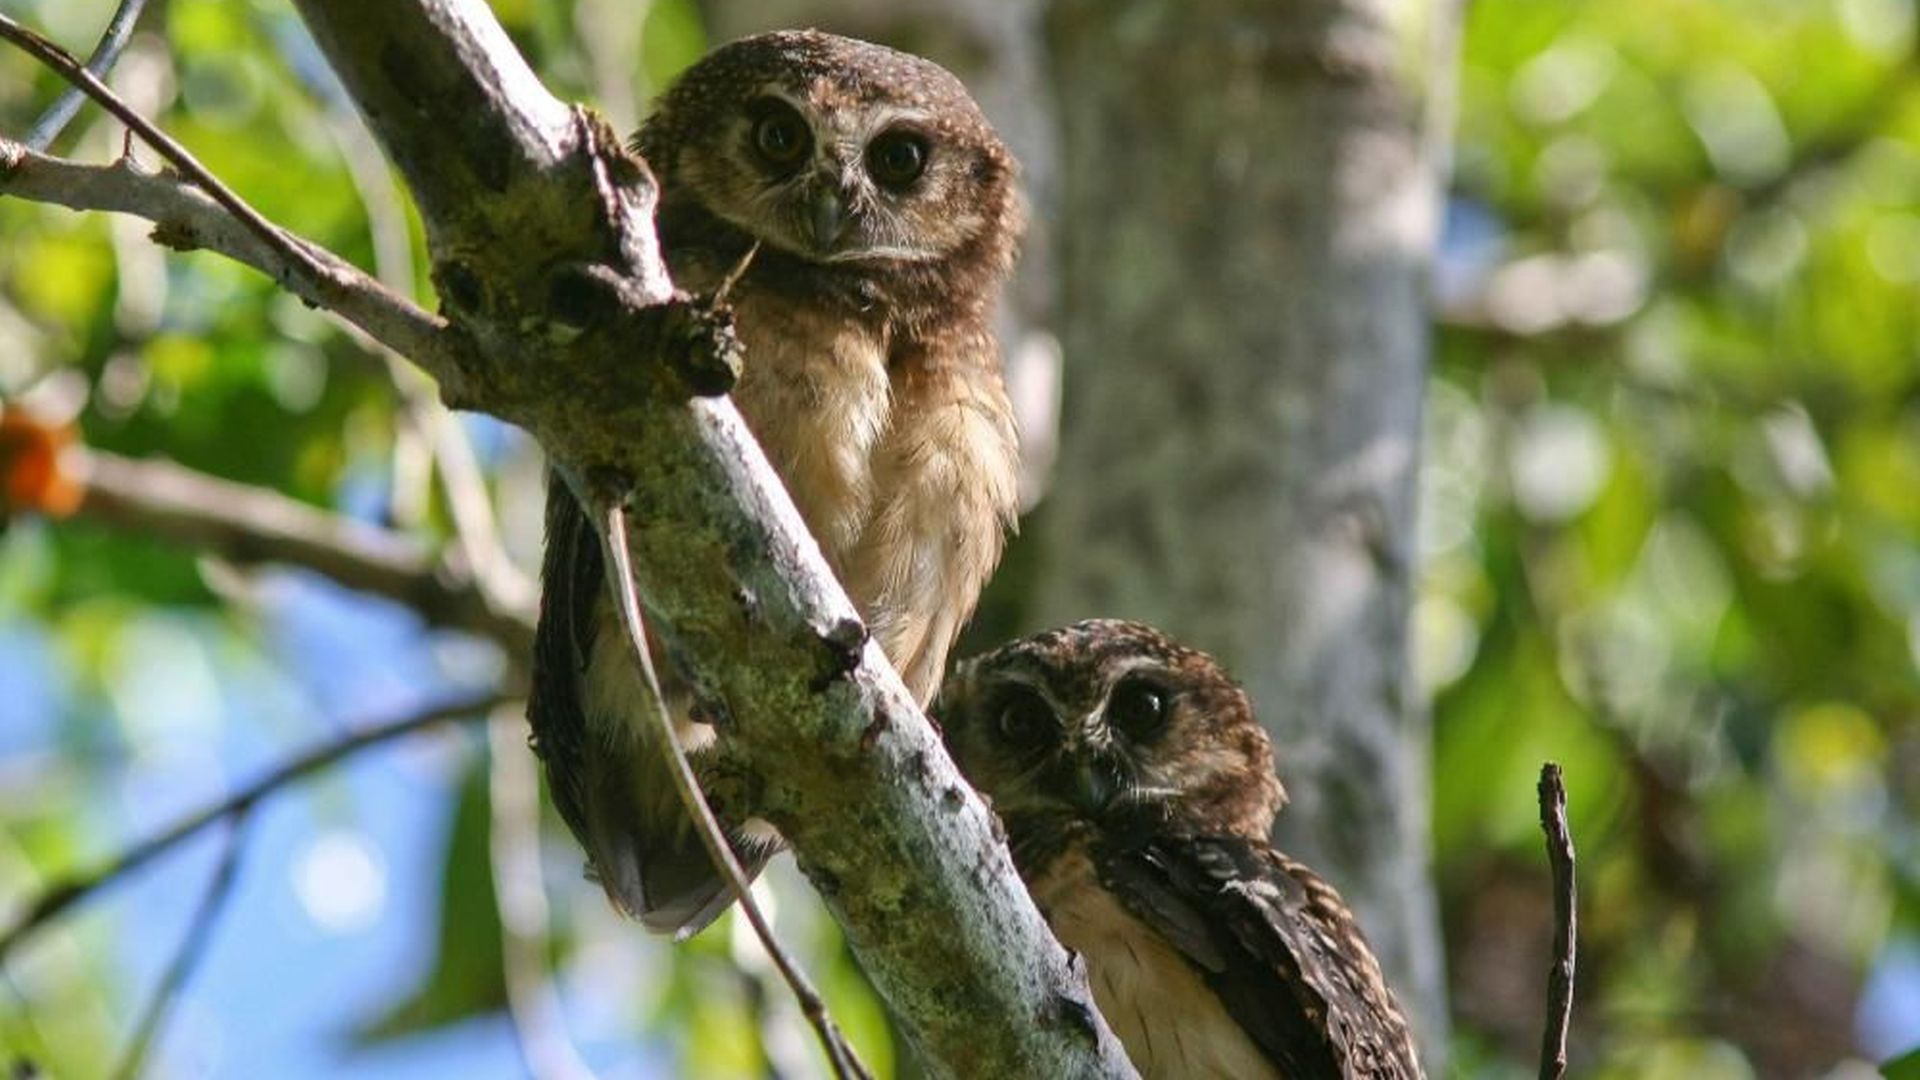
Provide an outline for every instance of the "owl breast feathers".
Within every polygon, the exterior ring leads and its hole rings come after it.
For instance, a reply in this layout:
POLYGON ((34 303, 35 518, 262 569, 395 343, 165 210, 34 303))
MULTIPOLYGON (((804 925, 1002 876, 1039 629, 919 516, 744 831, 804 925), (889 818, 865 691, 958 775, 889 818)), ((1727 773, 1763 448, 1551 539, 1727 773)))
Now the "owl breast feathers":
MULTIPOLYGON (((746 361, 733 398, 874 636, 922 704, 939 685, 947 654, 999 557, 1016 508, 1017 446, 990 318, 1022 227, 1014 162, 959 81, 930 61, 866 43, 805 30, 759 35, 720 48, 690 68, 665 95, 634 141, 660 180, 659 234, 677 286, 709 293, 752 254, 729 294, 746 361)), ((596 537, 563 487, 550 483, 543 601, 530 717, 560 811, 581 839, 611 899, 655 930, 691 933, 723 909, 725 896, 648 740, 644 697, 607 598, 596 537)), ((755 870, 774 848, 770 831, 736 822, 736 849, 755 870)), ((682 742, 698 751, 712 739, 680 701, 682 742)))
POLYGON ((1333 886, 1268 844, 1268 832, 1285 796, 1274 774, 1271 747, 1245 696, 1212 659, 1137 623, 1096 620, 1026 638, 959 666, 935 707, 958 765, 991 800, 1006 826, 1016 864, 1059 940, 1084 958, 1096 1002, 1142 1075, 1149 1078, 1416 1078, 1422 1075, 1407 1025, 1359 928, 1333 886))

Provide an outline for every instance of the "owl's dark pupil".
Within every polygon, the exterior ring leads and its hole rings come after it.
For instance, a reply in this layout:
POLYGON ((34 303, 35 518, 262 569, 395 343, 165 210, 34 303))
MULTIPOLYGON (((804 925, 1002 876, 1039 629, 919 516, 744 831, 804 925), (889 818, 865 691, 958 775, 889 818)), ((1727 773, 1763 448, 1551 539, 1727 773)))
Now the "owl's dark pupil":
POLYGON ((884 186, 896 189, 903 188, 919 177, 924 169, 927 156, 927 145, 919 135, 903 132, 896 132, 881 135, 870 144, 868 151, 868 165, 875 179, 884 186))
POLYGON ((1149 738, 1158 731, 1166 716, 1166 695, 1161 689, 1143 680, 1133 679, 1122 682, 1112 693, 1107 709, 1108 721, 1132 738, 1139 739, 1149 738))
POLYGON ((753 135, 755 151, 766 161, 775 165, 790 165, 798 161, 807 151, 807 135, 803 122, 788 107, 775 105, 769 107, 756 123, 753 135))
POLYGON ((1017 690, 1001 701, 996 722, 1001 736, 1011 742, 1030 745, 1043 739, 1054 719, 1051 710, 1038 695, 1028 690, 1017 690))

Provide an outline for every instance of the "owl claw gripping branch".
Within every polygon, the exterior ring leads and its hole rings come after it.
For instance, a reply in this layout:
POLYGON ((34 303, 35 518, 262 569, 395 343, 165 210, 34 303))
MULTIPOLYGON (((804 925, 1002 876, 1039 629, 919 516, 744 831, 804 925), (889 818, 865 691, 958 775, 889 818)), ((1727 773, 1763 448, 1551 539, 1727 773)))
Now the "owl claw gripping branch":
MULTIPOLYGON (((998 558, 1015 510, 1017 458, 1013 421, 989 319, 1022 228, 1014 161, 957 79, 930 61, 862 42, 804 30, 755 36, 720 48, 686 71, 634 140, 662 185, 657 228, 675 285, 696 294, 714 293, 745 260, 727 295, 746 356, 733 398, 880 646, 924 705, 937 688, 948 652, 998 558)), ((596 533, 563 485, 550 481, 542 600, 529 716, 557 807, 586 848, 595 874, 615 904, 657 932, 694 933, 724 909, 728 894, 677 799, 647 721, 648 702, 609 597, 596 533)), ((681 738, 698 768, 714 737, 682 685, 667 688, 681 738)), ((756 872, 779 842, 763 825, 735 821, 731 840, 747 872, 756 872)))

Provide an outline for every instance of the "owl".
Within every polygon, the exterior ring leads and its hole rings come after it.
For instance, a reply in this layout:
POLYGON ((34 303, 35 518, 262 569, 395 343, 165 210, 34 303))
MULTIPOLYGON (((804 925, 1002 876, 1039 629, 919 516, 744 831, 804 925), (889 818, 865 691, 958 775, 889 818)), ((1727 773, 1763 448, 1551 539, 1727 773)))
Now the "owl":
MULTIPOLYGON (((666 261, 679 288, 709 294, 725 282, 746 361, 732 397, 875 638, 923 706, 939 686, 947 654, 998 559, 1016 510, 1017 440, 990 321, 1023 225, 1015 162, 959 81, 931 61, 871 44, 809 30, 751 36, 716 50, 687 70, 665 94, 633 142, 661 183, 657 225, 666 261)), ((723 910, 728 896, 680 804, 650 733, 648 703, 608 594, 596 533, 564 487, 550 478, 542 598, 529 714, 556 805, 588 852, 592 871, 616 905, 656 932, 690 935, 723 910)), ((670 689, 682 741, 700 768, 714 737, 681 685, 670 689)), ((748 872, 757 872, 779 841, 762 823, 735 822, 731 840, 748 872)))
POLYGON ((1268 738, 1256 722, 1247 697, 1211 658, 1138 623, 1098 619, 1036 635, 962 664, 943 689, 935 710, 955 760, 1000 815, 1019 871, 1060 942, 1082 956, 1096 1002, 1143 1078, 1420 1078, 1409 1029, 1356 922, 1331 884, 1269 845, 1269 829, 1284 800, 1268 738))

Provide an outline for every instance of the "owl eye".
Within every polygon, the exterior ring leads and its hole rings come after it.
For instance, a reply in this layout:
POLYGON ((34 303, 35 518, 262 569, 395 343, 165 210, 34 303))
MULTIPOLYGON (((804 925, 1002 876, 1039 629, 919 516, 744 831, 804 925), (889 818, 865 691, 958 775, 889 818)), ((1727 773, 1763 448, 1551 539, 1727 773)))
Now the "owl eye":
POLYGON ((1020 688, 1009 691, 1000 701, 995 718, 996 729, 1003 740, 1018 745, 1031 746, 1043 742, 1055 726, 1053 712, 1043 699, 1032 690, 1020 688))
POLYGON ((792 107, 772 99, 760 103, 752 134, 753 149, 765 163, 778 167, 789 167, 803 159, 810 149, 811 137, 805 121, 792 107))
POLYGON ((1168 711, 1168 695, 1164 689, 1143 678, 1129 678, 1122 681, 1111 693, 1106 710, 1107 721, 1135 741, 1144 741, 1154 736, 1165 723, 1168 711))
POLYGON ((884 133, 874 139, 867 148, 866 157, 869 172, 881 186, 897 191, 906 188, 923 173, 928 155, 928 144, 922 136, 911 131, 897 130, 884 133))

